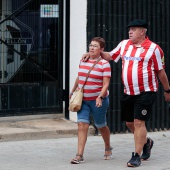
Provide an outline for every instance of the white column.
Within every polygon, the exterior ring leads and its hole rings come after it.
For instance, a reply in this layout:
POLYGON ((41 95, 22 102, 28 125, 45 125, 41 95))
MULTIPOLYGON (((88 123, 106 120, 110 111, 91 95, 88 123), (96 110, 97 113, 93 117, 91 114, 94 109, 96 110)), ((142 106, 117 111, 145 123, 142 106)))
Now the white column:
MULTIPOLYGON (((87 18, 86 20, 87 14, 87 0, 71 0, 70 3, 70 73, 69 71, 70 77, 70 91, 73 86, 73 85, 78 73, 78 68, 80 60, 82 56, 86 51, 86 33, 86 26, 87 18)), ((70 119, 74 121, 77 121, 77 114, 72 112, 70 112, 70 119)), ((68 41, 67 43, 69 43, 68 41)))

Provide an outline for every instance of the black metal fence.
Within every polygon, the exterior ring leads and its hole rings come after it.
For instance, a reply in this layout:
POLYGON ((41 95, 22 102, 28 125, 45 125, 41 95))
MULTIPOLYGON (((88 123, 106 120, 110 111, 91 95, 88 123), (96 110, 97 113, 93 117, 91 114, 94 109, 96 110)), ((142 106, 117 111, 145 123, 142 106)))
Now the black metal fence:
MULTIPOLYGON (((145 19, 149 23, 148 34, 149 38, 153 41, 160 45, 163 50, 165 55, 166 71, 167 75, 170 81, 170 59, 169 55, 170 51, 170 24, 169 20, 170 16, 170 1, 168 0, 109 0, 88 0, 87 15, 87 36, 88 44, 91 38, 95 36, 100 36, 105 38, 107 45, 105 49, 106 51, 110 51, 122 40, 128 38, 128 34, 126 26, 129 22, 134 19, 145 19)), ((116 133, 126 132, 127 130, 125 124, 121 122, 120 117, 120 97, 123 91, 121 80, 121 63, 120 60, 118 64, 111 62, 112 70, 112 75, 110 87, 110 107, 108 113, 108 124, 110 128, 111 132, 116 133)), ((157 99, 154 105, 152 115, 150 121, 146 123, 148 131, 152 131, 159 130, 169 129, 170 125, 170 111, 169 109, 170 105, 164 101, 163 90, 161 85, 160 85, 157 99)))
POLYGON ((0 12, 1 16, 0 26, 1 30, 0 35, 0 53, 1 51, 0 60, 0 116, 19 114, 24 111, 36 112, 36 110, 47 111, 55 110, 61 113, 63 108, 63 65, 62 42, 63 38, 61 33, 63 29, 63 4, 62 0, 10 0, 12 1, 1 0, 0 12))

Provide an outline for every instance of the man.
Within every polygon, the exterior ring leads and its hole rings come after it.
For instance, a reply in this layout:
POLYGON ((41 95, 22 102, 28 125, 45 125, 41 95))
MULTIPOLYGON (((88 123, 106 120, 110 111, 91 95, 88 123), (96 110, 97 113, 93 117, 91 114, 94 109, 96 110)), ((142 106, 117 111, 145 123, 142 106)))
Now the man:
MULTIPOLYGON (((129 39, 121 41, 116 48, 115 48, 110 52, 102 52, 101 57, 109 61, 114 60, 116 63, 121 57, 122 61, 122 79, 124 86, 124 93, 122 97, 121 104, 122 120, 125 121, 127 126, 131 131, 134 135, 135 148, 135 152, 136 153, 132 152, 132 157, 127 163, 127 167, 136 167, 140 166, 142 160, 146 160, 150 157, 151 149, 153 145, 153 140, 147 137, 147 131, 145 123, 149 118, 151 113, 151 109, 156 97, 158 89, 158 77, 165 91, 164 93, 165 101, 170 101, 170 87, 167 76, 164 70, 165 65, 164 60, 164 55, 162 49, 156 44, 149 40, 149 39, 146 35, 148 25, 146 21, 137 19, 129 23, 127 27, 129 30, 129 39)), ((84 60, 87 60, 89 54, 85 54, 83 57, 84 60)))

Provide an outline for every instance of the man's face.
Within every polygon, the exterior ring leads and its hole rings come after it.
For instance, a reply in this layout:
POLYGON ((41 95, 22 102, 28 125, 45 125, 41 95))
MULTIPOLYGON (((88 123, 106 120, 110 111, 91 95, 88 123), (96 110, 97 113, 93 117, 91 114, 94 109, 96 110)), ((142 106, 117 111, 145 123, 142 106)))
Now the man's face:
POLYGON ((129 39, 131 39, 131 41, 135 43, 139 40, 144 36, 144 28, 140 27, 130 27, 129 30, 128 34, 129 32, 129 39))

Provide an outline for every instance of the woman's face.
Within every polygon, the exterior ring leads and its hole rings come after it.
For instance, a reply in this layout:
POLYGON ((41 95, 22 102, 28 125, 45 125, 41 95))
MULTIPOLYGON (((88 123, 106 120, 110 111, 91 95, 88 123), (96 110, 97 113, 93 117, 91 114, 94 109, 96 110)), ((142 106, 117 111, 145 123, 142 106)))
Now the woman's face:
POLYGON ((95 57, 99 57, 101 52, 103 51, 103 48, 101 48, 99 42, 95 41, 91 41, 91 43, 89 45, 89 52, 90 56, 95 57))

